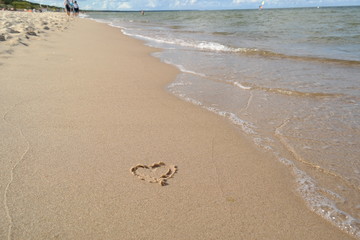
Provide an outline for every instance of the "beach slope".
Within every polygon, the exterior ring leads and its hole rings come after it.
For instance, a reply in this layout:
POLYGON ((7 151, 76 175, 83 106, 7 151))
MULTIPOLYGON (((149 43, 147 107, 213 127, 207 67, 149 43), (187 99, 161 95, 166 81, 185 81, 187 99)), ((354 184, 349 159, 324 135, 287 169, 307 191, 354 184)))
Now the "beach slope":
POLYGON ((66 30, 51 33, 47 38, 31 41, 28 46, 19 46, 10 54, 0 58, 0 111, 1 115, 0 128, 1 139, 0 144, 1 167, 0 172, 0 239, 196 239, 300 239, 352 239, 310 211, 294 189, 295 183, 287 168, 265 152, 259 151, 228 123, 225 119, 178 99, 165 91, 165 86, 177 77, 178 70, 150 56, 155 49, 144 46, 142 42, 130 38, 122 34, 119 29, 84 19, 75 19, 66 30))

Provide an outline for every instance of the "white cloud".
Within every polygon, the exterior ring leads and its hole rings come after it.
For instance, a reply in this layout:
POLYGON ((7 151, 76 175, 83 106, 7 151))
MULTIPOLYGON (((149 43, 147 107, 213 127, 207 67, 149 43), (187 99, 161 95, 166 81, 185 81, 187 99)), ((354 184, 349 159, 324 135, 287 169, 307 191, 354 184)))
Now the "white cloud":
POLYGON ((148 0, 148 3, 145 5, 150 8, 154 8, 157 7, 157 0, 148 0))
POLYGON ((103 0, 102 3, 101 8, 103 9, 107 9, 108 3, 106 0, 103 0))
POLYGON ((132 7, 129 2, 120 2, 118 6, 118 9, 131 9, 132 7))
POLYGON ((247 3, 251 3, 260 2, 259 0, 233 0, 232 3, 235 4, 247 3))
POLYGON ((196 0, 176 0, 174 4, 174 6, 184 6, 193 5, 198 1, 196 0))

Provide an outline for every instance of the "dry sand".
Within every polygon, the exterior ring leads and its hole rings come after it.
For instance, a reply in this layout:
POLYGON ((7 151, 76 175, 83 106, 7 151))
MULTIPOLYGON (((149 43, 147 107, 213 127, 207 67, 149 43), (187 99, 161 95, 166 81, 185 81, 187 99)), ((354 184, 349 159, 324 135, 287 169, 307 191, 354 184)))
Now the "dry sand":
POLYGON ((302 239, 350 239, 352 238, 310 211, 295 190, 293 179, 286 167, 255 147, 222 118, 176 98, 165 91, 164 87, 176 77, 178 71, 150 56, 150 52, 156 50, 145 46, 141 42, 122 35, 118 29, 88 20, 75 19, 65 31, 54 32, 45 38, 31 41, 29 47, 19 45, 14 52, 5 56, 0 54, 0 110, 1 114, 0 129, 1 138, 0 143, 0 239, 173 239, 246 239, 302 239), (162 174, 167 185, 163 186, 148 181, 158 182, 162 174))
POLYGON ((11 47, 19 45, 23 45, 27 46, 32 38, 39 38, 45 36, 50 32, 54 31, 63 30, 70 24, 69 18, 62 13, 41 13, 23 12, 1 11, 0 9, 0 54, 11 53, 13 49, 11 47))

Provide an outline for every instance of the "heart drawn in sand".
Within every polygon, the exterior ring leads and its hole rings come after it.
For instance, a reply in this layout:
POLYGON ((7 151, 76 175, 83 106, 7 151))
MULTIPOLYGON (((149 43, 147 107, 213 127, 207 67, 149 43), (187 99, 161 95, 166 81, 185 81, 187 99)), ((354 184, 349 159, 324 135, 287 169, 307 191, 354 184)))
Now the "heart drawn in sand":
POLYGON ((162 186, 168 185, 167 184, 167 180, 172 177, 177 171, 177 166, 171 165, 167 165, 163 162, 160 162, 156 163, 151 164, 153 165, 147 166, 148 165, 139 164, 131 168, 130 171, 132 174, 142 180, 152 183, 158 183, 162 186))

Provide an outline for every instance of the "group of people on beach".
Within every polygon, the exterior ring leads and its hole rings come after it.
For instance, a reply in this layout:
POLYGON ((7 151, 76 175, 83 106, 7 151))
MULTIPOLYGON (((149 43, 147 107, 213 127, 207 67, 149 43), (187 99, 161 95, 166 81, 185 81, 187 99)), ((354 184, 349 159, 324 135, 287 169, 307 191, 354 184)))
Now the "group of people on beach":
POLYGON ((68 16, 72 16, 71 15, 72 12, 73 16, 78 16, 79 12, 79 6, 77 2, 78 1, 70 0, 64 0, 64 2, 65 10, 68 16))

